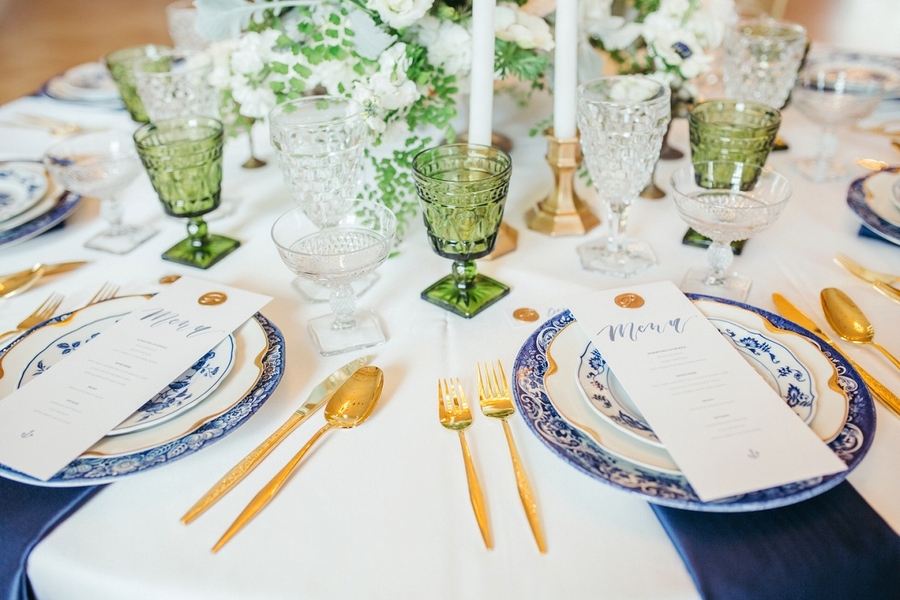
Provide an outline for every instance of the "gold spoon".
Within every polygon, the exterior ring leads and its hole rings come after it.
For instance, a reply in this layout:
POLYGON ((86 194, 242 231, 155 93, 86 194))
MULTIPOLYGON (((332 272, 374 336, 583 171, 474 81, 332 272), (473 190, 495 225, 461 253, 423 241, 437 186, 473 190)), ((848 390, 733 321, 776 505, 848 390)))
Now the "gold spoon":
POLYGON ((820 294, 823 310, 826 318, 831 326, 842 339, 857 344, 870 344, 879 350, 892 362, 894 366, 900 369, 900 361, 882 346, 874 341, 874 328, 856 304, 843 292, 835 288, 825 288, 820 294))
POLYGON ((383 386, 383 372, 379 367, 367 366, 359 369, 336 391, 324 409, 324 415, 327 422, 252 500, 211 550, 215 553, 222 547, 276 496, 303 457, 316 441, 327 431, 335 427, 344 428, 351 428, 361 424, 370 416, 381 394, 383 386))
POLYGON ((39 279, 44 275, 45 269, 44 265, 38 263, 31 268, 5 277, 0 280, 0 298, 7 298, 23 292, 27 290, 39 279))

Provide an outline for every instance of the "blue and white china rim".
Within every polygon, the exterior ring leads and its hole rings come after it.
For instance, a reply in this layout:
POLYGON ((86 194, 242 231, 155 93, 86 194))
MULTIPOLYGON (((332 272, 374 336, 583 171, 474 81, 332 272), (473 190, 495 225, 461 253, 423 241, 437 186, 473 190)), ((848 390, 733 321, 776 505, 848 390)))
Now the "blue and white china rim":
POLYGON ((55 205, 47 212, 19 226, 6 231, 0 232, 0 248, 10 246, 27 240, 47 231, 67 218, 77 207, 83 197, 70 191, 66 191, 59 198, 55 205))
POLYGON ((554 338, 576 319, 568 309, 547 320, 526 340, 516 357, 513 370, 513 390, 516 403, 530 429, 552 451, 576 469, 607 484, 656 504, 689 510, 712 512, 743 512, 764 510, 797 503, 825 492, 844 480, 863 458, 871 445, 875 431, 875 413, 872 398, 859 375, 844 358, 822 340, 807 330, 779 316, 743 303, 701 295, 687 294, 692 300, 705 300, 733 305, 758 314, 780 329, 794 332, 810 340, 836 367, 839 384, 849 398, 849 411, 842 432, 828 445, 847 465, 847 471, 712 502, 701 501, 683 476, 664 473, 638 466, 603 449, 593 439, 560 416, 548 396, 544 381, 549 367, 547 352, 554 338))
POLYGON ((853 181, 850 186, 848 192, 847 203, 851 209, 862 221, 868 228, 878 235, 895 244, 900 244, 900 227, 877 214, 868 203, 868 197, 869 193, 866 187, 867 180, 871 177, 880 173, 900 173, 900 165, 868 174, 853 181))
MULTIPOLYGON (((753 330, 738 323, 718 317, 708 317, 724 336, 766 380, 804 422, 809 424, 814 416, 817 397, 814 380, 810 371, 791 350, 775 339, 772 335, 753 330)), ((580 356, 577 377, 580 387, 592 408, 603 418, 621 430, 654 445, 662 447, 661 443, 646 420, 628 399, 627 394, 614 379, 615 375, 607 368, 606 362, 593 344, 589 342, 580 356)))
MULTIPOLYGON (((267 349, 261 361, 262 369, 256 384, 237 402, 229 410, 180 437, 166 443, 144 450, 123 455, 107 457, 82 457, 75 460, 48 481, 40 481, 0 464, 0 476, 16 481, 46 487, 74 487, 113 482, 120 478, 164 465, 194 453, 221 439, 239 427, 265 403, 280 382, 284 371, 284 339, 279 329, 260 313, 256 313, 253 317, 265 333, 267 341, 267 349)), ((32 330, 67 319, 70 314, 63 314, 36 326, 15 341, 24 339, 32 330)), ((14 346, 16 342, 0 351, 0 358, 14 346)))
POLYGON ((10 192, 4 192, 0 188, 0 222, 10 219, 29 209, 41 200, 48 191, 49 183, 46 173, 41 173, 34 169, 13 164, 0 166, 0 187, 7 186, 10 192))

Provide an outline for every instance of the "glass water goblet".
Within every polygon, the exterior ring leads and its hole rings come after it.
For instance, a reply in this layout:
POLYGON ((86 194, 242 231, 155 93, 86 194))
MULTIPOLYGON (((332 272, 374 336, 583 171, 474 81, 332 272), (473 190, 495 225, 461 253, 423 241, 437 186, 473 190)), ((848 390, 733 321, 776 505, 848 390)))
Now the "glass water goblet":
POLYGON ((310 320, 307 325, 312 342, 320 355, 328 356, 380 344, 387 340, 376 316, 370 311, 356 311, 356 295, 351 284, 373 271, 385 261, 390 252, 396 227, 396 217, 388 208, 377 202, 348 199, 340 216, 334 214, 329 222, 321 226, 312 220, 302 208, 295 208, 277 219, 270 232, 283 261, 292 272, 299 276, 316 282, 330 290, 330 304, 333 314, 310 320))
POLYGON ((141 173, 141 164, 129 134, 113 131, 99 131, 69 136, 49 149, 43 159, 44 164, 52 175, 68 189, 79 194, 98 197, 101 201, 100 214, 110 224, 109 228, 86 242, 87 247, 117 254, 125 254, 157 233, 156 229, 143 225, 131 225, 123 223, 123 211, 120 194, 141 173))
MULTIPOLYGON (((278 163, 293 200, 318 226, 324 227, 343 218, 349 200, 357 195, 362 180, 362 162, 368 138, 368 128, 364 120, 362 105, 352 99, 332 96, 313 96, 283 103, 272 110, 268 117, 271 143, 275 150, 278 163)), ((329 290, 311 280, 299 277, 293 285, 306 299, 317 302, 329 300, 329 290)), ((378 277, 373 272, 367 277, 353 282, 357 294, 361 294, 373 284, 378 277)))
POLYGON ((729 272, 733 259, 731 242, 746 239, 765 230, 777 220, 791 195, 792 189, 786 178, 759 165, 727 161, 705 161, 686 165, 673 172, 670 181, 676 206, 681 217, 694 229, 713 240, 706 252, 708 269, 690 269, 681 284, 681 291, 716 296, 741 301, 745 300, 752 280, 744 275, 729 272), (752 187, 747 185, 746 181, 753 181, 752 187), (699 186, 698 181, 710 182, 699 186))
POLYGON ((149 118, 151 122, 196 115, 218 118, 218 92, 209 79, 213 69, 212 57, 204 52, 195 52, 180 50, 165 50, 155 55, 137 59, 134 64, 134 76, 136 88, 149 118))
POLYGON ((218 207, 220 202, 222 171, 223 126, 221 122, 211 118, 198 116, 172 119, 146 124, 135 132, 134 141, 141 159, 166 213, 170 216, 188 218, 188 237, 165 252, 162 257, 167 260, 204 269, 208 268, 239 247, 240 242, 225 236, 210 234, 203 216, 218 207))
POLYGON ((513 164, 508 154, 496 148, 470 144, 450 144, 425 150, 414 157, 412 168, 429 240, 434 253, 453 260, 451 274, 439 280, 421 293, 423 299, 465 318, 473 317, 509 293, 509 287, 489 277, 477 273, 475 259, 488 255, 493 250, 502 218, 513 164))
POLYGON ((794 106, 808 118, 821 126, 817 157, 798 159, 793 165, 799 173, 814 183, 824 183, 852 177, 851 167, 834 159, 838 143, 836 132, 840 127, 852 125, 875 110, 886 92, 897 89, 900 84, 900 74, 875 63, 867 63, 856 55, 833 54, 822 58, 810 60, 799 75, 793 91, 792 100, 794 106))
POLYGON ((119 91, 126 108, 134 121, 144 123, 150 121, 136 88, 134 73, 134 66, 136 61, 142 58, 159 56, 161 52, 172 49, 170 47, 161 45, 142 45, 118 50, 105 57, 105 63, 119 91))
POLYGON ((606 239, 593 240, 577 247, 583 268, 619 277, 630 277, 645 270, 657 262, 650 245, 636 239, 625 237, 628 207, 651 179, 671 113, 670 88, 648 77, 631 75, 601 78, 579 86, 577 118, 584 158, 594 184, 605 202, 609 233, 606 239))
MULTIPOLYGON (((688 114, 691 155, 692 162, 725 161, 764 165, 773 146, 774 141, 781 123, 781 112, 769 105, 741 100, 711 100, 699 103, 692 107, 688 114)), ((704 172, 698 172, 698 176, 704 176, 704 172)), ((730 176, 730 170, 725 176, 730 176)))
POLYGON ((167 5, 165 9, 168 30, 177 50, 198 51, 208 48, 209 43, 196 29, 197 8, 193 5, 193 0, 178 0, 167 5))

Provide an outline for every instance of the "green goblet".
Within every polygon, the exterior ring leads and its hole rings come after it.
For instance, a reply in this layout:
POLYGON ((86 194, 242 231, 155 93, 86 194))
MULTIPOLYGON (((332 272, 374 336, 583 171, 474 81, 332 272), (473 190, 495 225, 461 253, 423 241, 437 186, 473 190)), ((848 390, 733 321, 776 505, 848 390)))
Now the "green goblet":
POLYGON ((502 218, 511 172, 511 160, 508 154, 496 148, 469 144, 450 144, 424 150, 413 159, 413 173, 430 243, 435 253, 453 261, 451 274, 439 280, 421 293, 423 299, 466 318, 471 318, 509 293, 509 287, 491 278, 477 273, 475 259, 488 255, 493 249, 502 218))
MULTIPOLYGON (((703 187, 713 188, 731 185, 732 171, 720 165, 737 162, 749 165, 764 165, 771 150, 781 122, 781 116, 778 110, 765 104, 735 100, 712 100, 697 104, 690 111, 688 117, 692 164, 696 164, 717 161, 715 170, 697 169, 696 174, 699 178, 697 184, 703 187)), ((759 175, 759 170, 749 169, 742 173, 742 191, 752 189, 759 175)))
POLYGON ((106 66, 116 84, 126 108, 134 121, 144 123, 150 121, 140 96, 137 91, 134 70, 135 62, 146 57, 155 58, 172 49, 168 46, 156 45, 143 45, 121 49, 110 54, 105 57, 106 66))
POLYGON ((188 218, 188 237, 171 248, 162 255, 163 259, 204 269, 208 268, 240 246, 239 241, 223 236, 210 234, 206 223, 201 216, 219 207, 222 174, 223 125, 220 121, 206 117, 183 117, 144 125, 135 132, 134 139, 140 157, 167 215, 188 218))

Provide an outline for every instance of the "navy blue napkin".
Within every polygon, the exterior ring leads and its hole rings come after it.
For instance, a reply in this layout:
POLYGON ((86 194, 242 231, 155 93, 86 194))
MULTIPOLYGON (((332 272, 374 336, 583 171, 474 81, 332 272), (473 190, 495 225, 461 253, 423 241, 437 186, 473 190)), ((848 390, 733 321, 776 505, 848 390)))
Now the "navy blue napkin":
POLYGON ((864 237, 868 238, 875 239, 891 244, 898 245, 898 244, 879 235, 866 226, 861 224, 858 234, 859 237, 864 237))
POLYGON ((26 573, 27 555, 42 538, 104 486, 64 488, 51 488, 28 485, 0 478, 0 600, 30 600, 34 598, 26 573))
POLYGON ((682 557, 702 597, 706 600, 844 600, 852 599, 893 600, 900 598, 900 538, 866 502, 846 480, 831 490, 804 502, 764 511, 743 513, 715 513, 688 511, 655 505, 651 506, 682 557))

